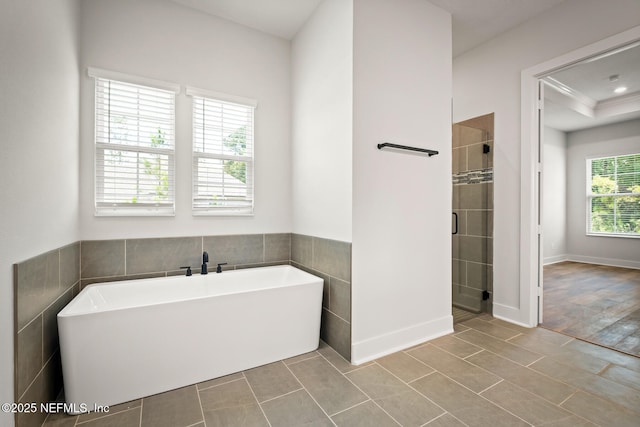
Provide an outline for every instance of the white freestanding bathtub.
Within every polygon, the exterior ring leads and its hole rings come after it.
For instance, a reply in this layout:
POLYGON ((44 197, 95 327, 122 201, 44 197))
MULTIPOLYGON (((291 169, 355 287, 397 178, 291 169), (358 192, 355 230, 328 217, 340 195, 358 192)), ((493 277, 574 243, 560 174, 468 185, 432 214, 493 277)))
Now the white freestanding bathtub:
POLYGON ((96 407, 120 403, 248 369, 314 350, 318 348, 323 287, 322 279, 291 266, 278 266, 228 271, 218 274, 168 277, 95 284, 86 287, 57 315, 65 394, 70 413, 89 411, 96 407))

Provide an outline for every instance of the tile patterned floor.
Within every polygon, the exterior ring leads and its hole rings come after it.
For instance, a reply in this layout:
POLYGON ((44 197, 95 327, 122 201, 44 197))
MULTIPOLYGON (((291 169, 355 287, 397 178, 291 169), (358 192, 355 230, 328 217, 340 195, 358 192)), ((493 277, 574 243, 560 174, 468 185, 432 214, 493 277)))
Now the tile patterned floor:
POLYGON ((634 355, 640 356, 640 270, 566 261, 544 266, 544 314, 542 326, 546 328, 634 355))
POLYGON ((454 306, 452 306, 452 310, 453 320, 454 324, 469 320, 477 316, 478 314, 464 310, 454 306))
POLYGON ((640 426, 640 359, 578 340, 542 328, 526 329, 493 318, 485 314, 455 325, 455 333, 360 366, 351 365, 324 343, 317 351, 246 371, 113 407, 109 414, 88 414, 77 416, 58 415, 47 420, 44 426, 125 427, 301 426, 503 426, 640 426))

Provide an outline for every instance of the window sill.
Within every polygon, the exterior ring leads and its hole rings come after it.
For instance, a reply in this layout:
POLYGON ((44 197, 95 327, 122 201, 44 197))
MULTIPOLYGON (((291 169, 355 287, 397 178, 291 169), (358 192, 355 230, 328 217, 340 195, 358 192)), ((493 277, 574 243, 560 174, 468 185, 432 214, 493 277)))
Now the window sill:
POLYGON ((640 238, 640 234, 624 234, 602 233, 595 233, 587 232, 586 235, 588 237, 604 237, 625 238, 638 239, 640 238))
POLYGON ((195 217, 253 217, 255 213, 251 212, 222 212, 200 211, 200 212, 196 211, 191 213, 195 217))
POLYGON ((105 209, 95 210, 94 216, 97 217, 175 217, 175 210, 142 209, 128 210, 105 209))

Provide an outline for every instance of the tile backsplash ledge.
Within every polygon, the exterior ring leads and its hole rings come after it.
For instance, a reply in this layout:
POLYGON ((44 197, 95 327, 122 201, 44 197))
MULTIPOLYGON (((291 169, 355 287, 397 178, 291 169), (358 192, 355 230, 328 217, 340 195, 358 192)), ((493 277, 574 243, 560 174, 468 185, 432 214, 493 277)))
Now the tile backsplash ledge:
POLYGON ((190 266, 194 273, 199 273, 202 262, 202 254, 205 250, 209 255, 208 271, 214 271, 217 263, 226 263, 224 270, 283 264, 290 264, 291 233, 281 233, 277 234, 262 234, 213 236, 131 239, 81 241, 81 287, 91 283, 184 274, 183 266, 190 266))

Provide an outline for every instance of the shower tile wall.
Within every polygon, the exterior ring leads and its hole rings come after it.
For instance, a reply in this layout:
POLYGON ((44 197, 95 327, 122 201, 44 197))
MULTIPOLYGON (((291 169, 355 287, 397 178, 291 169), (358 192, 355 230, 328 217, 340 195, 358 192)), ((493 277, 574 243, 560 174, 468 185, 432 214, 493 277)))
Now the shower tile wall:
POLYGON ((452 299, 455 306, 477 312, 491 312, 491 298, 483 302, 483 289, 493 294, 493 273, 492 269, 493 237, 493 113, 453 125, 453 212, 458 214, 458 234, 452 235, 452 266, 453 270, 452 299), (489 147, 489 153, 484 153, 485 146, 489 147))
MULTIPOLYGON (((351 257, 351 244, 325 239, 288 233, 242 235, 82 241, 42 254, 14 265, 15 363, 15 394, 17 402, 54 402, 62 387, 62 380, 56 315, 83 287, 91 283, 185 274, 179 267, 190 265, 195 274, 200 271, 202 251, 209 252, 209 271, 214 271, 217 263, 227 262, 225 270, 284 264, 292 264, 323 278, 325 282, 321 331, 322 339, 349 360, 351 343, 350 322, 351 299, 350 295, 351 257)), ((17 414, 16 426, 41 426, 45 414, 38 412, 31 414, 17 414)))

